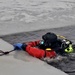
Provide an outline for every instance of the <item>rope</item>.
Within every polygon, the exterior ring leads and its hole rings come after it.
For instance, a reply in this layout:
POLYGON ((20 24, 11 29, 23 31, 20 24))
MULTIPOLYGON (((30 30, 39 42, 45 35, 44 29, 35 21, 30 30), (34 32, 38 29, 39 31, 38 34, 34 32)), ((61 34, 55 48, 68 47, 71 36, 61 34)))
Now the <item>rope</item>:
POLYGON ((6 55, 14 51, 16 50, 5 51, 5 52, 1 50, 0 51, 0 56, 6 55))

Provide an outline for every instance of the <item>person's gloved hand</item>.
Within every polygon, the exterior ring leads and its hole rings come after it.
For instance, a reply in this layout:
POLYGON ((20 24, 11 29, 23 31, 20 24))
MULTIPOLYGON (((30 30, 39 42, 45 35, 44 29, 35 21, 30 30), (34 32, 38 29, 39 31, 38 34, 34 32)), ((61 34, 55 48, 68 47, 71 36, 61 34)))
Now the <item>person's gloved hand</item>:
POLYGON ((27 45, 22 43, 17 43, 12 46, 14 46, 14 50, 25 50, 25 49, 27 45))

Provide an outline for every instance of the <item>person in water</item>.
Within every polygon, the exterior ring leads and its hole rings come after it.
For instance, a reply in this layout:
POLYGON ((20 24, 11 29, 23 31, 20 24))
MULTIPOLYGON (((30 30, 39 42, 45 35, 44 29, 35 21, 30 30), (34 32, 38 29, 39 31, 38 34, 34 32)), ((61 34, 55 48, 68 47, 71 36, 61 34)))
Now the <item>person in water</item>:
POLYGON ((47 32, 46 34, 42 35, 42 40, 33 41, 25 43, 18 43, 14 44, 14 49, 26 51, 27 53, 34 57, 41 59, 44 58, 42 59, 46 58, 50 58, 51 59, 57 57, 58 53, 60 55, 64 55, 65 53, 69 53, 73 51, 71 42, 67 40, 68 41, 64 40, 62 41, 60 38, 59 40, 56 34, 51 32, 47 32))

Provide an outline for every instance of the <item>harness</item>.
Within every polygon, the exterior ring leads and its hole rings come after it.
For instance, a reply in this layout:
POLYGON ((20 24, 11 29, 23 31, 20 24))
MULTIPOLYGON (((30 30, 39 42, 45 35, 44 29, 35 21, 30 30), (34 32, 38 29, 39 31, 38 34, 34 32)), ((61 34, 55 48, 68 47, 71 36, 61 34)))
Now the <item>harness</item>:
POLYGON ((62 39, 62 43, 61 46, 63 50, 64 48, 65 53, 72 53, 74 49, 73 48, 72 42, 64 37, 64 36, 57 35, 58 37, 62 39))

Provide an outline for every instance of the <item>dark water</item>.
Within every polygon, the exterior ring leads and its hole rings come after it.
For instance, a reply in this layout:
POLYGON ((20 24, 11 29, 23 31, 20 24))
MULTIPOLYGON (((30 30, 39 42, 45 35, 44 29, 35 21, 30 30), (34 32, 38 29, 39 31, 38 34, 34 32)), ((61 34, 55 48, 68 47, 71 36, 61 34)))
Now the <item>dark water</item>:
MULTIPOLYGON (((71 59, 67 58, 67 60, 58 62, 56 63, 47 63, 61 70, 70 75, 75 75, 75 59, 71 59)), ((74 55, 75 55, 75 54, 74 53, 74 55)))
MULTIPOLYGON (((69 27, 56 28, 52 29, 38 30, 39 31, 25 32, 16 34, 3 36, 0 36, 2 39, 10 43, 11 44, 17 43, 19 42, 23 43, 21 42, 26 42, 36 40, 41 39, 42 35, 46 33, 47 32, 53 32, 57 34, 62 35, 69 39, 70 40, 75 44, 75 26, 67 26, 69 27)), ((51 64, 55 67, 57 67, 57 68, 62 70, 63 71, 64 71, 70 75, 75 75, 75 59, 69 59, 68 57, 67 61, 63 61, 58 63, 55 63, 51 64)))

